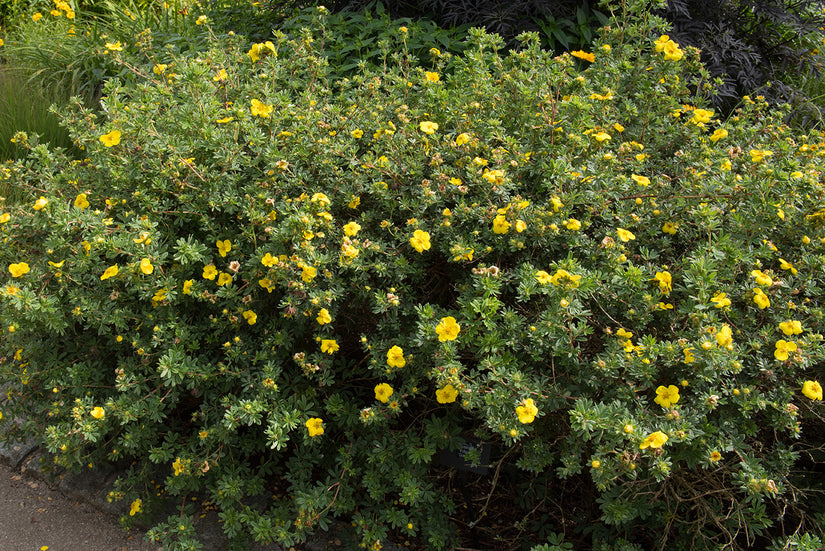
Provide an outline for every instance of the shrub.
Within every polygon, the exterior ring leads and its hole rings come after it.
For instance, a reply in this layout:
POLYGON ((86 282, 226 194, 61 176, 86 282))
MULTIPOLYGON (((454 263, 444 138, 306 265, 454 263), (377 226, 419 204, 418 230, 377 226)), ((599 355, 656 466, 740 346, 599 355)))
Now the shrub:
MULTIPOLYGON (((509 492, 498 478, 519 481, 505 509, 522 506, 512 543, 561 546, 560 535, 596 549, 749 547, 809 530, 820 507, 807 490, 821 483, 822 412, 823 160, 825 137, 817 132, 795 136, 761 98, 750 98, 724 123, 684 83, 701 69, 698 51, 660 37, 663 21, 641 11, 605 27, 593 50, 555 56, 539 48, 537 35, 524 35, 520 51, 500 52, 501 39, 475 30, 459 58, 434 50, 428 63, 401 59, 333 82, 321 50, 324 9, 313 26, 290 40, 280 33, 251 49, 237 37, 223 37, 207 51, 134 70, 147 77, 131 88, 109 80, 100 117, 77 102, 63 120, 88 157, 77 163, 40 144, 4 174, 13 185, 32 192, 30 199, 0 212, 5 243, 0 258, 7 269, 0 310, 5 358, 0 374, 11 386, 2 407, 5 420, 26 411, 25 431, 42 436, 60 466, 119 461, 131 467, 112 497, 131 504, 136 517, 158 521, 150 534, 171 549, 194 548, 193 502, 186 497, 203 491, 235 546, 253 540, 293 545, 338 517, 351 520, 362 545, 378 548, 383 540, 414 538, 433 550, 457 545, 456 504, 448 467, 438 465, 438 454, 478 439, 493 444, 493 479, 481 501, 509 492), (166 520, 157 518, 170 495, 184 505, 166 520)), ((409 29, 397 29, 393 46, 403 52, 409 29)), ((486 505, 477 528, 494 531, 486 505)))

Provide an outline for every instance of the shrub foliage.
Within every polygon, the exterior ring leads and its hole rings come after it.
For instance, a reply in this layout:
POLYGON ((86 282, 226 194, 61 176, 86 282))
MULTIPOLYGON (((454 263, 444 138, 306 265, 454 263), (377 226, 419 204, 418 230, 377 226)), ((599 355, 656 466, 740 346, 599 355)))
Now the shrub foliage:
MULTIPOLYGON (((133 54, 111 53, 134 72, 137 84, 107 83, 100 116, 77 103, 62 116, 86 158, 76 161, 21 134, 30 157, 4 169, 3 177, 31 197, 0 212, 4 277, 0 306, 3 341, 4 420, 26 411, 26 430, 41 435, 61 466, 117 461, 132 466, 114 494, 147 520, 162 511, 162 498, 204 492, 220 514, 226 534, 239 545, 249 540, 294 544, 338 517, 351 519, 363 545, 379 549, 382 539, 416 537, 433 549, 455 546, 454 502, 437 454, 477 438, 494 444, 493 469, 518 469, 525 482, 525 521, 550 523, 569 538, 589 538, 595 548, 746 546, 816 527, 817 501, 810 497, 823 444, 821 398, 825 194, 821 183, 825 140, 819 133, 794 136, 760 98, 746 98, 734 116, 723 123, 684 83, 700 71, 699 52, 661 36, 662 20, 641 12, 605 28, 592 50, 556 56, 539 48, 537 35, 523 35, 521 49, 503 52, 501 38, 474 30, 460 58, 433 49, 421 65, 405 56, 409 28, 397 28, 384 65, 333 81, 321 49, 325 10, 317 10, 314 26, 250 46, 235 36, 222 37, 207 51, 157 60, 148 40, 133 54), (533 494, 573 481, 591 490, 578 497, 598 512, 590 518, 562 522, 556 502, 534 507, 533 494)), ((191 502, 150 532, 171 549, 195 548, 191 502)))

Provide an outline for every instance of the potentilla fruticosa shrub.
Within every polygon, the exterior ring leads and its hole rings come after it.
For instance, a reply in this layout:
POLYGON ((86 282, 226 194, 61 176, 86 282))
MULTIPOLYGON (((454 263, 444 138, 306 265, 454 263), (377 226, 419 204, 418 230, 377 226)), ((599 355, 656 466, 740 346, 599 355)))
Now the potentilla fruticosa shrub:
MULTIPOLYGON (((363 545, 378 549, 387 538, 417 538, 433 550, 457 545, 450 517, 457 505, 446 490, 438 453, 475 438, 494 443, 493 467, 519 468, 526 478, 588 480, 601 515, 594 525, 557 526, 570 537, 590 532, 594 546, 619 537, 638 546, 747 547, 757 541, 813 529, 816 450, 823 444, 821 397, 825 195, 821 184, 825 139, 821 134, 793 135, 760 98, 745 98, 735 116, 724 122, 687 90, 684 75, 700 72, 699 53, 662 36, 661 20, 639 13, 604 29, 592 50, 556 56, 525 34, 520 51, 499 51, 499 38, 473 31, 465 55, 453 59, 434 48, 421 66, 403 58, 408 28, 395 31, 400 61, 331 83, 313 29, 251 45, 232 35, 197 55, 134 67, 144 78, 137 86, 106 85, 102 116, 77 105, 63 116, 85 158, 76 162, 19 134, 32 148, 28 159, 6 167, 2 177, 31 197, 0 212, 2 287, 4 421, 25 411, 26 429, 42 436, 60 466, 119 461, 132 466, 111 497, 128 503, 134 518, 151 519, 166 496, 207 495, 232 541, 300 542, 338 517, 353 522, 363 545)), ((172 549, 194 548, 193 503, 189 503, 149 532, 172 549)))

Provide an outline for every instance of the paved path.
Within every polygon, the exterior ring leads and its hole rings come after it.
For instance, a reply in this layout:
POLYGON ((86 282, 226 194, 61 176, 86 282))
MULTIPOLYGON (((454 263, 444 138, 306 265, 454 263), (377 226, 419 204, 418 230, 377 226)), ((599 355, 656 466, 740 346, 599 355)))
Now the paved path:
POLYGON ((45 483, 13 470, 7 465, 0 463, 0 548, 4 551, 102 551, 153 551, 160 548, 144 542, 143 533, 133 530, 128 532, 118 524, 114 518, 95 509, 88 504, 73 500, 49 488, 45 483))

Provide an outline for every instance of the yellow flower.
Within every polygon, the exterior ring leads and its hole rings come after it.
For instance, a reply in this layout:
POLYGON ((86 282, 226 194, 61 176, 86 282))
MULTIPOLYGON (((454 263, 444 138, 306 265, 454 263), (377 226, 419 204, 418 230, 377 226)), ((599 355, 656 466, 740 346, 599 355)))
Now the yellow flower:
POLYGON ((339 346, 336 340, 332 339, 321 339, 321 349, 322 353, 326 353, 331 355, 339 350, 339 346))
POLYGON ((439 74, 435 72, 425 71, 425 80, 428 82, 439 82, 440 78, 439 74))
POLYGON ((36 12, 36 13, 32 15, 32 20, 35 22, 39 21, 43 16, 42 13, 38 12, 36 12))
POLYGON ((669 385, 668 387, 662 386, 657 387, 656 391, 657 395, 654 402, 665 408, 670 408, 671 406, 679 401, 679 388, 674 385, 669 385))
POLYGON ((493 219, 493 225, 492 229, 495 234, 507 234, 511 225, 506 219, 504 214, 499 214, 493 219))
POLYGON ((439 126, 437 123, 430 121, 422 121, 419 126, 420 130, 426 134, 430 135, 435 133, 438 130, 439 126))
POLYGON ((332 320, 331 316, 329 312, 326 308, 321 308, 315 320, 321 325, 329 324, 332 320))
POLYGON ((781 258, 779 260, 780 262, 780 266, 782 270, 790 271, 792 275, 796 275, 797 274, 797 270, 792 264, 781 258))
POLYGON ((791 341, 780 340, 776 342, 775 347, 774 355, 777 360, 782 361, 787 361, 790 353, 797 351, 798 347, 796 343, 791 341))
POLYGON ((617 228, 617 234, 620 240, 624 242, 627 242, 631 240, 635 240, 635 235, 630 231, 623 228, 617 228))
POLYGON ((456 340, 457 336, 460 331, 460 327, 457 323, 455 317, 449 316, 441 319, 435 330, 438 336, 438 340, 441 342, 456 340))
POLYGON ((651 448, 657 449, 662 447, 664 443, 666 443, 668 439, 667 435, 660 431, 656 431, 645 438, 638 448, 642 449, 651 448))
POLYGON ((96 406, 98 407, 94 407, 90 412, 90 415, 96 419, 102 419, 105 415, 105 411, 102 407, 96 406))
POLYGON ((247 321, 248 325, 254 325, 257 321, 257 315, 254 311, 248 310, 242 312, 242 317, 247 321))
POLYGON ((317 269, 313 266, 304 265, 302 268, 302 272, 301 277, 304 282, 308 283, 312 281, 317 275, 317 269))
POLYGON ((789 335, 801 334, 803 330, 800 321, 796 320, 788 320, 779 324, 779 329, 786 335, 791 336, 789 335))
POLYGON ((8 222, 9 221, 11 217, 10 213, 2 213, 4 214, 0 214, 0 224, 4 224, 8 222))
POLYGON ((187 295, 191 294, 191 287, 194 281, 194 280, 190 279, 184 281, 182 290, 183 294, 187 295))
POLYGON ((136 498, 132 503, 130 507, 130 511, 128 515, 133 516, 138 513, 141 512, 142 508, 142 502, 140 498, 136 498))
POLYGON ((225 69, 221 68, 215 76, 213 76, 213 81, 220 82, 224 81, 228 79, 228 74, 225 69))
POLYGON ((752 162, 756 163, 760 162, 765 158, 772 156, 773 152, 769 150, 755 149, 749 150, 752 162))
POLYGON ((267 267, 271 267, 275 265, 277 263, 277 259, 270 254, 271 253, 267 253, 262 257, 261 262, 262 264, 267 267))
POLYGON ((159 75, 163 74, 167 70, 168 66, 167 64, 155 64, 153 67, 153 73, 157 75, 159 75))
POLYGON ((596 469, 600 468, 601 464, 602 463, 598 460, 593 460, 591 463, 591 467, 595 469, 596 469))
POLYGON ((723 171, 730 171, 732 168, 732 164, 730 160, 726 159, 721 163, 720 168, 723 171))
POLYGON ((269 118, 273 110, 273 106, 263 103, 257 99, 252 99, 251 104, 250 111, 253 116, 258 116, 264 118, 269 118))
POLYGON ((555 286, 562 286, 566 288, 578 288, 580 283, 581 275, 575 274, 571 274, 563 269, 558 269, 550 278, 549 282, 555 286))
POLYGON ((110 132, 101 136, 100 136, 99 140, 104 146, 108 147, 112 147, 119 144, 121 140, 121 132, 118 130, 114 130, 110 132))
POLYGON ((657 52, 664 53, 664 59, 667 60, 678 61, 683 57, 683 53, 676 42, 670 39, 668 35, 663 35, 655 41, 654 45, 657 52))
POLYGON ((394 390, 389 384, 385 383, 380 383, 374 387, 375 399, 383 403, 387 403, 389 399, 393 394, 394 390))
POLYGON ((430 235, 428 232, 420 230, 415 230, 414 234, 412 238, 410 238, 410 242, 413 247, 417 252, 421 253, 425 250, 429 250, 431 247, 430 239, 430 235))
POLYGON ((259 61, 262 57, 268 53, 276 54, 276 51, 274 45, 271 41, 265 41, 267 42, 253 44, 247 54, 252 60, 254 62, 259 61))
POLYGON ((533 422, 538 412, 538 410, 532 398, 528 398, 523 403, 523 405, 516 407, 516 412, 520 423, 524 424, 528 424, 533 422))
POLYGON ((697 124, 702 124, 709 123, 714 113, 712 110, 698 109, 693 110, 693 116, 690 122, 697 124))
POLYGON ((803 383, 802 390, 803 395, 812 400, 823 401, 823 389, 818 381, 807 380, 803 383))
POLYGON ((631 424, 625 424, 623 428, 623 430, 625 433, 630 434, 634 432, 634 426, 631 424))
POLYGON ((107 50, 112 51, 122 51, 122 46, 120 42, 121 41, 117 41, 113 43, 105 43, 105 46, 107 50))
POLYGON ((100 280, 105 280, 115 276, 118 274, 118 265, 116 264, 107 268, 104 272, 100 277, 100 280))
POLYGON ((710 453, 709 457, 709 461, 713 463, 718 462, 722 457, 721 453, 715 450, 710 453))
POLYGON ((658 285, 661 292, 667 295, 672 291, 672 276, 669 271, 664 271, 662 272, 656 272, 656 273, 653 279, 658 282, 658 285))
POLYGON ((485 180, 492 184, 499 184, 503 183, 505 172, 499 169, 493 170, 485 169, 482 176, 485 180))
POLYGON ((178 476, 184 472, 185 468, 185 464, 180 458, 176 458, 172 465, 174 472, 174 476, 178 476))
POLYGON ((388 350, 386 355, 387 361, 388 366, 397 368, 401 368, 406 365, 406 361, 404 357, 403 350, 400 346, 395 345, 388 350))
POLYGON ((356 139, 360 139, 363 135, 363 131, 359 129, 356 129, 350 132, 351 136, 356 139))
POLYGON ((204 266, 202 277, 209 280, 213 280, 217 277, 218 273, 216 267, 212 264, 204 266))
POLYGON ((153 305, 155 307, 166 299, 167 289, 163 288, 157 291, 156 291, 154 295, 151 300, 153 305))
POLYGON ((728 324, 724 324, 721 329, 717 332, 716 337, 717 342, 719 346, 728 349, 733 349, 732 330, 728 324))
POLYGON ((577 231, 581 229, 581 223, 578 219, 571 218, 566 220, 563 224, 567 229, 573 231, 577 231))
POLYGON ((40 196, 36 201, 33 207, 36 210, 40 210, 44 208, 48 203, 48 201, 45 197, 41 196, 40 196))
POLYGON ((74 202, 74 206, 82 210, 89 207, 89 203, 87 199, 87 195, 85 193, 81 193, 77 195, 77 196, 74 202))
POLYGON ((631 177, 637 184, 641 186, 646 187, 650 184, 650 182, 649 178, 641 175, 632 174, 631 177))
POLYGON ((21 262, 19 263, 13 263, 9 265, 9 271, 13 277, 20 277, 29 272, 31 267, 25 262, 21 262))
POLYGON ((311 418, 306 421, 305 425, 308 430, 309 437, 321 436, 320 435, 324 434, 323 420, 320 418, 311 418))
POLYGON ((693 355, 692 348, 688 347, 683 350, 684 358, 683 363, 688 364, 693 363, 695 360, 695 356, 693 355))
POLYGON ((356 235, 361 228, 361 225, 356 222, 352 221, 344 225, 343 228, 344 234, 351 237, 356 235))
POLYGON ((470 141, 471 137, 468 133, 460 133, 456 138, 455 142, 457 146, 462 146, 466 144, 470 141))
POLYGON ((662 227, 663 232, 671 235, 675 235, 677 232, 678 224, 676 224, 672 222, 665 222, 662 227))
POLYGON ((454 388, 452 384, 447 384, 444 388, 436 390, 436 398, 438 403, 443 404, 451 403, 455 402, 458 395, 458 391, 454 388))
POLYGON ((197 25, 201 25, 207 22, 208 21, 208 17, 205 15, 201 15, 196 19, 195 24, 197 25))
POLYGON ((720 309, 731 305, 731 300, 726 297, 726 293, 719 291, 710 299, 714 304, 715 307, 720 309))
POLYGON ((218 240, 216 244, 219 253, 221 257, 226 257, 228 252, 231 251, 232 245, 229 239, 224 241, 218 240))
POLYGON ((570 55, 577 58, 591 62, 595 62, 595 54, 586 52, 579 50, 570 52, 570 55))
POLYGON ((612 138, 608 133, 601 131, 596 133, 592 135, 594 139, 601 143, 612 139, 612 138))
POLYGON ((753 301, 760 309, 764 309, 770 306, 770 301, 766 294, 759 288, 753 288, 754 298, 753 296, 753 301))
POLYGON ((140 261, 140 271, 144 274, 148 275, 154 272, 154 268, 149 258, 145 258, 140 261))
POLYGON ((535 278, 540 284, 545 285, 551 282, 551 277, 549 273, 543 270, 541 270, 536 273, 535 278))
POLYGON ((751 277, 753 277, 758 285, 762 286, 766 286, 772 285, 773 281, 771 277, 763 272, 759 270, 752 270, 750 273, 751 277))
POLYGON ((718 141, 727 137, 729 132, 723 128, 717 128, 714 132, 709 138, 714 143, 718 141))
POLYGON ((328 196, 321 192, 317 192, 312 195, 311 199, 310 199, 312 203, 317 203, 322 209, 327 207, 332 203, 328 196))

